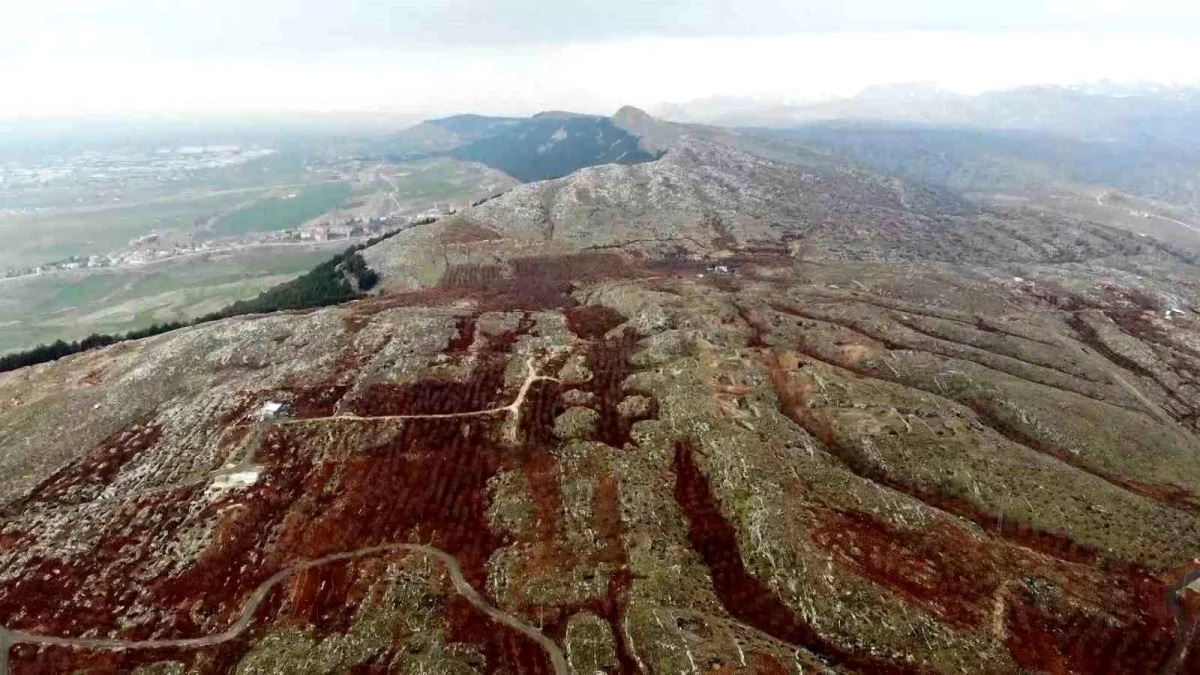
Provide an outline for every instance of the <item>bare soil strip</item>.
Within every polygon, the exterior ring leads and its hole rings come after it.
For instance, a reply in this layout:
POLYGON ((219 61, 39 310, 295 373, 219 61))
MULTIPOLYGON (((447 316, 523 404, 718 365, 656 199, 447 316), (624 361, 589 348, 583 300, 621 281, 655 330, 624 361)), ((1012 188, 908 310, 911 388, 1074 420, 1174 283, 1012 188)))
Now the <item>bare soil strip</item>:
POLYGON ((258 608, 276 586, 295 574, 312 568, 337 562, 399 551, 408 551, 436 558, 444 565, 457 592, 473 606, 493 619, 532 638, 546 651, 557 675, 568 675, 569 670, 564 656, 556 643, 538 630, 519 618, 503 611, 487 602, 464 578, 456 558, 436 548, 412 544, 387 544, 354 551, 339 553, 296 564, 275 574, 256 589, 243 608, 236 622, 223 632, 205 637, 135 641, 108 639, 67 638, 33 634, 0 628, 0 673, 8 674, 8 649, 15 644, 36 644, 98 650, 183 648, 200 648, 217 645, 236 638, 248 629, 258 608))

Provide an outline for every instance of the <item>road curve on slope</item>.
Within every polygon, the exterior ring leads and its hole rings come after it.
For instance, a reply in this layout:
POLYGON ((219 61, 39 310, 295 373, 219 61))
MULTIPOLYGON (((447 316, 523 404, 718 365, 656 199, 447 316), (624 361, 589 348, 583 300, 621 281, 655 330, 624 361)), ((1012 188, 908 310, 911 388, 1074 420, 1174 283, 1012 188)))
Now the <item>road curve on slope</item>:
POLYGON ((1182 599, 1189 586, 1200 580, 1200 565, 1182 577, 1178 584, 1166 588, 1166 600, 1168 607, 1175 619, 1177 632, 1175 647, 1171 657, 1159 673, 1163 675, 1175 675, 1179 670, 1186 655, 1192 631, 1188 623, 1188 617, 1182 603, 1182 599))
POLYGON ((254 614, 273 588, 294 574, 316 567, 337 562, 398 551, 410 551, 438 559, 445 568, 456 590, 474 607, 500 623, 520 632, 538 643, 548 654, 556 675, 568 675, 569 671, 565 657, 555 642, 530 624, 490 604, 464 578, 456 558, 436 548, 412 544, 387 544, 327 556, 296 564, 275 574, 257 588, 243 608, 237 620, 223 632, 205 637, 135 641, 107 639, 67 638, 34 634, 0 628, 0 673, 7 675, 9 649, 16 644, 33 644, 101 650, 176 648, 200 648, 220 644, 236 638, 252 624, 254 614))

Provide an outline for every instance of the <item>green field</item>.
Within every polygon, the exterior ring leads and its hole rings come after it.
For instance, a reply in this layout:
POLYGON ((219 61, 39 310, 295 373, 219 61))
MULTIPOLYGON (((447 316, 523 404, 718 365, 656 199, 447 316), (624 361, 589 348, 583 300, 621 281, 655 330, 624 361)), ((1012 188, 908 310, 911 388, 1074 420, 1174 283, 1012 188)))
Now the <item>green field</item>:
POLYGON ((0 236, 6 244, 0 252, 0 270, 61 260, 73 255, 103 254, 127 248, 129 241, 155 230, 189 231, 200 221, 215 217, 259 197, 263 190, 232 192, 190 199, 186 198, 99 209, 86 209, 0 218, 0 236))
POLYGON ((347 201, 351 193, 351 187, 344 183, 324 183, 298 189, 293 198, 275 197, 266 198, 222 216, 207 233, 210 237, 236 236, 256 232, 274 231, 294 228, 337 208, 347 201))
POLYGON ((157 323, 188 320, 219 309, 233 302, 254 297, 264 289, 295 277, 336 254, 342 247, 334 246, 320 249, 297 246, 278 246, 194 257, 150 265, 143 268, 45 275, 0 281, 0 354, 62 339, 70 342, 94 333, 120 333, 157 323))
POLYGON ((498 172, 493 172, 480 165, 444 159, 410 163, 399 166, 393 180, 397 189, 393 192, 399 200, 406 202, 437 201, 445 201, 468 198, 479 192, 479 186, 494 174, 495 182, 506 188, 513 182, 498 172))

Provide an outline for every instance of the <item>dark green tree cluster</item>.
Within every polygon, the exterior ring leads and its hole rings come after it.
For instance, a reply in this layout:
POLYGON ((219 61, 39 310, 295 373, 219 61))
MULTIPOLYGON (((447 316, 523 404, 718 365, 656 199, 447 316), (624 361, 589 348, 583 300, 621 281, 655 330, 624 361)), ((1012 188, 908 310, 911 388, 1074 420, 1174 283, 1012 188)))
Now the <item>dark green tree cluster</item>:
POLYGON ((42 345, 27 351, 13 353, 0 358, 0 373, 42 363, 54 361, 69 355, 113 344, 121 341, 139 339, 167 332, 184 326, 185 324, 173 322, 164 324, 156 324, 121 335, 93 334, 79 341, 67 342, 60 340, 48 345, 42 345))
POLYGON ((28 366, 54 361, 69 355, 127 340, 141 339, 168 332, 190 325, 196 325, 240 315, 269 313, 276 311, 315 308, 338 304, 363 297, 365 293, 378 285, 379 275, 365 263, 360 250, 394 236, 400 229, 371 239, 364 244, 352 247, 296 279, 267 290, 250 300, 236 302, 219 311, 201 317, 189 323, 176 322, 156 324, 121 335, 91 335, 83 340, 68 343, 62 340, 46 345, 0 357, 0 373, 28 366))

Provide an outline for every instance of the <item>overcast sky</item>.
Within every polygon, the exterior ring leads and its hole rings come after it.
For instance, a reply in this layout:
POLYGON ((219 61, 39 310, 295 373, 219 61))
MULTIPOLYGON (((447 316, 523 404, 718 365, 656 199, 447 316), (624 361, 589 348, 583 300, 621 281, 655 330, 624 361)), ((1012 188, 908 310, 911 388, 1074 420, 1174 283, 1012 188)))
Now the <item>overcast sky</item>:
POLYGON ((968 93, 1032 83, 1065 84, 1102 79, 1200 83, 1200 1, 1194 0, 714 0, 445 0, 35 0, 3 3, 0 24, 0 117, 40 117, 106 113, 182 111, 388 111, 415 115, 457 112, 527 113, 550 107, 608 113, 625 103, 643 106, 715 96, 758 96, 795 101, 849 95, 870 84, 924 81, 968 93))

